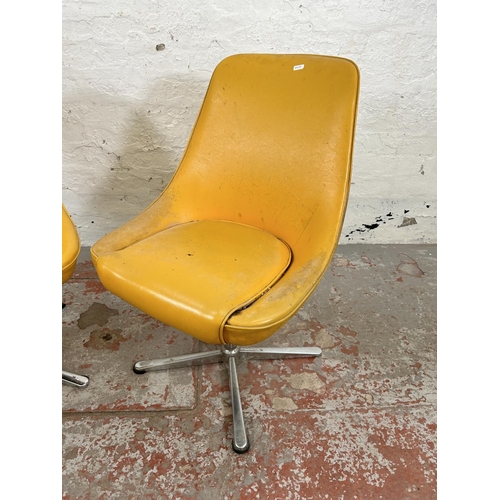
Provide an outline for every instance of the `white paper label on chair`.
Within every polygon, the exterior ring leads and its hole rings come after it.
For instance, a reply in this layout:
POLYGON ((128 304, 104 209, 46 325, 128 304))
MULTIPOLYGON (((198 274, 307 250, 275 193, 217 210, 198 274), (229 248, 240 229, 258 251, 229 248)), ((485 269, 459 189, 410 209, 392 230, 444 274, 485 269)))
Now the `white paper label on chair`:
POLYGON ((304 64, 299 64, 301 65, 295 65, 293 69, 295 71, 302 70, 304 68, 304 64))

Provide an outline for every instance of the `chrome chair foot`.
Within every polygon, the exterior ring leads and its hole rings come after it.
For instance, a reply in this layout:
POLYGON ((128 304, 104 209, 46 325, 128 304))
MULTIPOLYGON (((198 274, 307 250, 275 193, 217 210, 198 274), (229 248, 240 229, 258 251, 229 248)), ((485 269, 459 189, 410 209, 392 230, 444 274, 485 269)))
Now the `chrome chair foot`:
POLYGON ((226 345, 219 350, 195 353, 154 360, 136 362, 133 367, 133 371, 137 374, 143 374, 150 371, 158 371, 176 368, 217 363, 228 361, 230 390, 233 420, 233 434, 232 447, 234 451, 241 454, 247 452, 250 447, 243 414, 236 365, 236 358, 242 355, 248 358, 275 359, 298 357, 319 357, 323 351, 317 347, 293 347, 289 348, 271 347, 245 347, 226 345))
POLYGON ((232 444, 233 450, 240 454, 248 451, 249 447, 242 407, 238 382, 237 372, 236 368, 235 355, 229 355, 229 367, 230 389, 232 409, 233 419, 233 439, 232 444))
POLYGON ((76 374, 62 370, 62 382, 67 385, 80 388, 84 388, 88 386, 89 382, 89 378, 85 376, 76 374))
POLYGON ((143 374, 152 371, 159 371, 163 370, 208 364, 218 363, 223 361, 223 354, 219 351, 208 351, 204 352, 194 353, 166 358, 153 360, 136 362, 133 367, 133 371, 138 374, 143 374))
POLYGON ((303 357, 317 357, 322 354, 322 350, 318 347, 255 347, 239 347, 239 352, 245 355, 249 358, 279 359, 303 357))

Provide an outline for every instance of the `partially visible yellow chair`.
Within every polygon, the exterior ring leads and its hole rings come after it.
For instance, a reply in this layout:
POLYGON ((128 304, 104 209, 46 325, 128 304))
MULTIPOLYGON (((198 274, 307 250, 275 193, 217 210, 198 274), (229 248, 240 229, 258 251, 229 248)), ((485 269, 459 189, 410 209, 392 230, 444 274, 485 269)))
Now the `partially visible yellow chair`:
POLYGON ((178 170, 164 192, 137 217, 99 240, 91 249, 92 258, 102 283, 108 290, 155 318, 209 344, 219 344, 220 349, 150 361, 139 361, 133 366, 136 373, 227 360, 229 364, 230 388, 233 412, 233 449, 241 454, 249 448, 239 393, 235 360, 242 354, 257 356, 319 356, 322 350, 316 347, 282 348, 249 347, 268 338, 296 313, 316 287, 327 269, 338 243, 348 199, 360 73, 354 62, 342 58, 314 55, 275 55, 241 54, 224 59, 215 69, 200 112, 178 170))
MULTIPOLYGON (((75 226, 63 203, 62 208, 62 283, 64 284, 72 275, 76 267, 77 261, 80 251, 80 240, 75 226)), ((87 387, 89 381, 88 377, 62 370, 62 380, 65 384, 81 388, 87 387)))

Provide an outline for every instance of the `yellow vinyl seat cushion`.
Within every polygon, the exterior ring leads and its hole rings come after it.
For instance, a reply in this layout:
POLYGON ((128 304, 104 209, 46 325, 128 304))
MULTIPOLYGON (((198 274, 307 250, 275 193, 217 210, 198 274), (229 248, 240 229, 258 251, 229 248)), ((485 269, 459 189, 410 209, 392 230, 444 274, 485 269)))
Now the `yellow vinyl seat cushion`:
POLYGON ((77 259, 80 252, 80 240, 76 228, 67 210, 63 204, 62 206, 62 282, 64 283, 70 278, 74 271, 77 263, 77 259))
POLYGON ((218 220, 202 220, 177 225, 158 232, 122 249, 102 254, 97 261, 97 270, 100 278, 105 287, 142 311, 207 343, 224 344, 224 326, 231 315, 247 306, 267 292, 289 267, 292 257, 290 246, 267 231, 241 223, 218 220))

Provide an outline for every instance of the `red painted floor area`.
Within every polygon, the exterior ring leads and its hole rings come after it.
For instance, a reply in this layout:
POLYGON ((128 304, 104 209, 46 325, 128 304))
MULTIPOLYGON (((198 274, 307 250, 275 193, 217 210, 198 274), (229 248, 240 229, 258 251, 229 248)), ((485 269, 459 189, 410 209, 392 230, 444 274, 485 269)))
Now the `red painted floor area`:
POLYGON ((63 369, 90 376, 90 385, 84 390, 63 385, 63 447, 62 498, 67 499, 343 499, 435 499, 436 489, 436 246, 401 245, 397 246, 341 245, 326 275, 306 304, 280 331, 261 345, 289 346, 318 345, 324 352, 318 359, 239 360, 238 372, 243 407, 251 448, 241 456, 231 450, 232 422, 227 366, 220 364, 138 375, 132 371, 133 362, 213 348, 150 318, 103 289, 84 249, 73 279, 63 285, 63 369))

